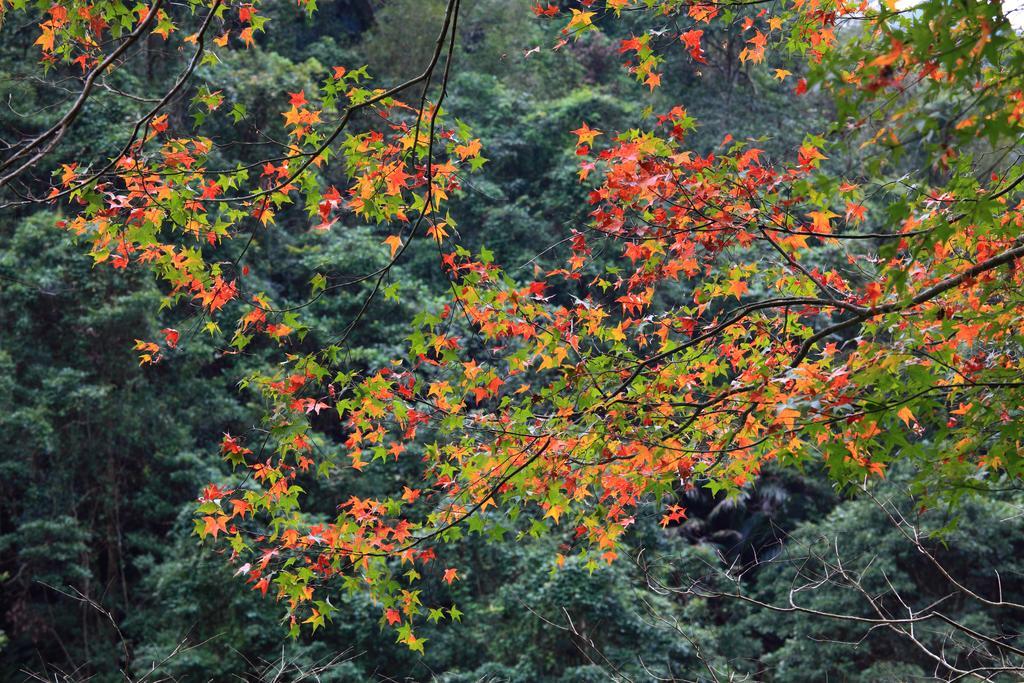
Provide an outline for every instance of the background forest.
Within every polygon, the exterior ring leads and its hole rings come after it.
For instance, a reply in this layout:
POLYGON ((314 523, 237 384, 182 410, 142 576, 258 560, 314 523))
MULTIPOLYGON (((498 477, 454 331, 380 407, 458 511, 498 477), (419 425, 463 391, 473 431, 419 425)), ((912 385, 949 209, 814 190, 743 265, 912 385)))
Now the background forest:
MULTIPOLYGON (((463 618, 424 627, 430 645, 422 656, 382 635, 379 608, 339 591, 335 621, 315 635, 286 639, 278 605, 231 578, 228 563, 192 535, 195 497, 202 486, 227 475, 216 459, 223 431, 241 432, 257 420, 261 406, 235 383, 271 349, 255 345, 245 354, 224 354, 199 325, 182 331, 181 347, 162 363, 141 367, 132 347, 136 337, 157 338, 159 289, 145 273, 96 268, 77 246, 52 234, 58 214, 32 206, 0 219, 0 680, 121 680, 121 670, 151 680, 290 680, 314 669, 323 681, 407 680, 479 681, 713 680, 709 666, 749 680, 887 681, 926 678, 935 666, 925 651, 893 631, 803 612, 779 612, 723 596, 734 580, 755 600, 783 605, 799 573, 838 554, 858 581, 823 581, 801 599, 815 611, 870 615, 860 588, 927 604, 950 595, 949 579, 904 534, 892 511, 917 514, 895 469, 870 497, 835 491, 821 471, 769 471, 739 498, 686 490, 687 517, 663 527, 655 514, 637 515, 630 541, 645 553, 594 568, 570 560, 553 572, 557 538, 524 538, 497 545, 468 534, 459 548, 460 582, 425 582, 433 603, 455 600, 463 618), (698 575, 706 591, 683 590, 698 575)), ((477 0, 464 8, 447 106, 483 140, 487 162, 453 200, 451 211, 467 249, 485 247, 529 279, 540 251, 564 237, 566 226, 586 223, 586 184, 579 183, 571 130, 583 122, 607 130, 628 130, 665 102, 683 101, 699 125, 690 142, 704 152, 718 148, 727 133, 739 138, 772 128, 776 135, 758 142, 767 154, 792 147, 832 115, 814 92, 794 99, 792 85, 741 65, 734 35, 706 39, 708 64, 696 72, 681 48, 667 53, 664 84, 653 96, 620 68, 619 41, 629 34, 628 19, 555 50, 527 1, 477 0)), ((216 152, 226 166, 250 160, 245 137, 281 136, 284 94, 311 88, 330 67, 370 65, 374 78, 390 84, 417 72, 429 53, 445 4, 442 0, 323 0, 309 21, 283 3, 266 7, 276 30, 258 36, 255 47, 197 71, 233 85, 241 140, 216 152)), ((314 231, 307 215, 297 210, 278 214, 276 228, 258 235, 245 255, 254 272, 272 274, 259 285, 283 306, 305 302, 313 273, 362 273, 386 259, 373 228, 352 223, 314 231)), ((951 533, 926 545, 965 586, 989 594, 997 576, 1006 596, 1024 590, 1024 496, 1010 491, 965 504, 951 533)), ((403 261, 392 277, 403 295, 375 303, 351 338, 351 366, 376 367, 403 350, 413 314, 441 304, 447 284, 437 271, 437 254, 425 248, 403 261)), ((35 80, 31 32, 8 32, 0 47, 0 131, 47 126, 62 95, 35 80)), ((144 103, 98 93, 63 146, 66 156, 106 157, 116 152, 118 131, 144 103)), ((111 75, 111 87, 158 95, 186 58, 150 35, 145 60, 111 75)), ((361 305, 360 291, 340 291, 303 311, 309 343, 338 334, 361 305)), ((363 473, 347 470, 320 484, 325 502, 372 490, 401 490, 401 469, 368 467, 363 473)), ((987 633, 1019 633, 1022 618, 954 594, 947 613, 987 633)), ((938 647, 954 637, 943 623, 927 623, 917 637, 938 647)), ((178 125, 203 115, 183 98, 169 110, 178 125)), ((952 520, 937 509, 915 521, 925 531, 946 527, 952 520)))

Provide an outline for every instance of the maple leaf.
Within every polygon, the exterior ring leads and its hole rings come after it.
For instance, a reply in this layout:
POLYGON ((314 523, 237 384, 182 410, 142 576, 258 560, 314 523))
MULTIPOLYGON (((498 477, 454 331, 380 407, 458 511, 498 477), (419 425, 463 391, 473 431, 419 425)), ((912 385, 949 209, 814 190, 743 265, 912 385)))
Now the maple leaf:
POLYGON ((393 625, 397 623, 401 623, 402 619, 400 612, 397 610, 392 608, 388 608, 385 613, 385 617, 389 625, 393 625))
POLYGON ((208 290, 203 291, 197 296, 206 307, 212 312, 221 308, 236 297, 237 291, 235 283, 225 281, 219 276, 214 280, 213 287, 208 290))
POLYGON ((865 288, 866 294, 865 299, 872 304, 878 301, 882 295, 882 289, 880 284, 876 282, 872 282, 867 284, 865 288))
POLYGON ((666 513, 660 521, 660 525, 664 528, 671 524, 686 518, 686 508, 676 505, 672 505, 666 509, 666 513))
POLYGON ((215 484, 210 483, 203 491, 200 497, 200 500, 205 501, 218 501, 227 495, 231 494, 233 490, 227 489, 223 489, 215 484))
POLYGON ((752 38, 748 39, 749 47, 745 47, 741 52, 739 56, 741 62, 745 62, 750 61, 756 64, 764 61, 764 54, 767 36, 758 30, 752 38))
POLYGON ((434 239, 436 241, 440 243, 448 234, 445 230, 447 223, 442 221, 435 224, 431 224, 427 229, 427 235, 434 239))
POLYGON ((592 19, 595 14, 595 12, 581 10, 573 8, 571 11, 572 15, 569 22, 564 30, 567 32, 582 31, 592 27, 592 19))
POLYGON ((274 213, 266 201, 262 201, 253 211, 251 215, 258 220, 265 226, 274 221, 274 213))
POLYGON ((704 54, 701 44, 701 39, 703 35, 703 30, 691 30, 680 34, 679 37, 689 52, 691 58, 700 63, 707 63, 704 54))
POLYGON ((696 21, 707 24, 718 15, 719 11, 716 1, 708 3, 697 3, 691 4, 688 10, 689 16, 696 21))
POLYGON ((737 160, 737 168, 740 170, 744 170, 752 165, 757 164, 760 156, 764 150, 756 148, 750 148, 743 153, 737 160))
POLYGON ((792 75, 792 72, 788 70, 780 68, 776 68, 774 71, 774 78, 780 81, 785 80, 788 76, 792 75))
POLYGON ((310 413, 312 412, 319 415, 321 410, 324 409, 329 408, 328 404, 318 400, 314 399, 309 399, 307 404, 305 408, 305 413, 310 413))
POLYGON ((65 164, 61 164, 61 184, 65 187, 69 187, 73 182, 77 176, 77 169, 78 165, 76 161, 75 163, 65 164))
POLYGON ((916 419, 913 414, 909 407, 905 406, 897 410, 897 415, 902 422, 907 426, 911 426, 911 423, 916 422, 916 419))
POLYGON ((179 332, 172 328, 165 328, 160 332, 165 336, 165 341, 168 347, 173 349, 177 346, 180 336, 179 332))
POLYGON ((397 235, 390 235, 382 242, 390 247, 390 256, 393 260, 396 254, 403 244, 401 238, 397 235))
POLYGON ((554 520, 556 524, 558 523, 561 515, 564 511, 564 508, 561 506, 556 504, 549 506, 544 516, 546 518, 550 517, 554 520))
POLYGON ((154 118, 150 121, 150 126, 155 133, 161 133, 167 130, 168 126, 168 114, 164 113, 154 118))
POLYGON ((139 365, 151 364, 159 360, 158 351, 159 353, 159 346, 154 343, 136 339, 135 342, 134 350, 141 351, 139 365))
POLYGON ((42 30, 40 35, 37 39, 34 44, 40 46, 41 50, 45 53, 53 51, 55 43, 55 37, 52 22, 48 21, 39 25, 42 30))
POLYGON ((217 539, 219 532, 226 532, 226 523, 229 518, 225 515, 221 514, 216 516, 210 515, 202 517, 204 524, 204 535, 211 535, 217 539))
POLYGON ((302 622, 306 624, 312 624, 314 633, 318 627, 323 627, 324 623, 324 618, 317 608, 313 608, 310 617, 302 622))
POLYGON ((233 508, 232 517, 238 516, 244 518, 245 514, 251 510, 251 505, 247 502, 241 499, 232 499, 230 502, 233 508))
POLYGON ((631 51, 639 51, 647 41, 647 37, 637 37, 635 35, 628 39, 623 39, 620 43, 619 52, 623 53, 631 51))
POLYGON ((464 145, 457 145, 454 149, 455 153, 462 161, 472 157, 478 156, 482 147, 480 139, 477 138, 464 145))
POLYGON ((862 204, 858 204, 850 201, 846 206, 845 217, 847 221, 854 222, 862 222, 866 215, 866 207, 862 204))
POLYGON ((822 234, 831 234, 832 230, 830 220, 839 215, 827 210, 822 211, 814 211, 809 214, 812 219, 812 230, 817 233, 822 234))
POLYGON ((423 654, 424 650, 424 644, 427 639, 419 639, 410 633, 405 642, 411 651, 417 651, 423 654))
POLYGON ((458 579, 457 572, 457 568, 447 568, 444 572, 443 579, 446 583, 450 585, 454 580, 458 579))
POLYGON ((974 343, 977 338, 982 326, 978 325, 960 324, 958 328, 956 336, 957 340, 969 345, 974 343))
POLYGON ((596 137, 602 135, 601 131, 589 127, 587 123, 584 122, 580 127, 572 131, 570 131, 578 137, 577 146, 590 145, 596 137))
POLYGON ((738 299, 739 299, 749 290, 749 286, 745 281, 739 280, 731 280, 727 288, 727 291, 738 299))
POLYGON ((798 165, 806 167, 817 167, 819 162, 827 158, 816 147, 806 144, 800 147, 798 151, 798 165))

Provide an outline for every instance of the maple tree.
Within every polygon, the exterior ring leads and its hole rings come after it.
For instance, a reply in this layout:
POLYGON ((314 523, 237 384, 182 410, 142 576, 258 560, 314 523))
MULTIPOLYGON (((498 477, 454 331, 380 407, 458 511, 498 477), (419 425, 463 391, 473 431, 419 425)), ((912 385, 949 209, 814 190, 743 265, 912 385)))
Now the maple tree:
MULTIPOLYGON (((214 132, 246 120, 246 110, 195 72, 223 51, 248 48, 268 26, 259 3, 191 0, 186 5, 75 1, 40 4, 38 48, 45 71, 79 70, 82 91, 52 126, 3 150, 0 182, 12 204, 52 201, 68 213, 59 225, 86 245, 92 260, 119 269, 146 267, 162 281, 167 322, 160 339, 135 341, 141 364, 170 364, 190 325, 220 337, 224 353, 240 354, 257 343, 279 348, 279 361, 241 382, 265 404, 265 421, 250 434, 224 434, 220 455, 241 473, 200 492, 194 531, 229 553, 250 588, 284 603, 292 634, 324 627, 335 611, 331 590, 366 591, 380 606, 380 618, 411 650, 424 651, 416 624, 462 616, 456 605, 422 605, 418 585, 426 576, 450 585, 461 580, 458 567, 437 564, 435 548, 473 533, 489 536, 558 534, 567 538, 556 564, 577 553, 588 568, 616 561, 640 504, 656 502, 663 527, 686 519, 679 492, 695 485, 735 494, 771 463, 798 466, 822 461, 840 486, 882 478, 893 462, 909 463, 923 506, 947 505, 1020 476, 1023 207, 1018 144, 1024 111, 1024 47, 999 3, 922 2, 908 7, 830 0, 797 0, 768 3, 613 0, 535 5, 538 21, 551 22, 552 50, 633 12, 655 27, 620 42, 624 68, 652 92, 662 86, 667 51, 680 50, 698 71, 723 60, 766 73, 795 98, 814 94, 834 101, 834 122, 775 159, 750 139, 725 138, 710 151, 696 151, 699 125, 680 102, 627 131, 604 131, 584 119, 572 132, 591 219, 539 256, 532 280, 503 268, 485 248, 473 253, 461 245, 447 202, 485 162, 487 142, 443 110, 461 1, 449 0, 430 58, 421 73, 390 87, 375 87, 366 67, 340 64, 323 74, 319 91, 279 93, 287 139, 265 141, 275 151, 256 162, 218 167, 214 132), (352 278, 311 277, 308 302, 286 309, 249 287, 248 246, 292 205, 305 210, 311 230, 343 230, 347 217, 377 224, 386 266, 352 278), (52 182, 32 174, 75 124, 86 100, 134 43, 154 35, 192 55, 165 95, 127 128, 120 153, 111 159, 63 159, 52 182), (410 249, 436 251, 449 302, 409 320, 408 352, 364 374, 346 365, 346 343, 374 300, 402 295, 390 275, 410 249), (313 520, 301 512, 305 480, 413 458, 420 462, 421 480, 404 482, 400 494, 340 499, 335 518, 313 520), (340 289, 366 287, 360 312, 323 348, 307 349, 302 311, 340 289), (189 97, 194 125, 171 121, 164 110, 173 97, 189 97), (335 444, 318 425, 328 414, 344 436, 335 444), (324 180, 334 167, 347 179, 342 187, 324 180)), ((3 14, 37 11, 24 1, 0 0, 3 14)), ((314 0, 299 0, 295 12, 315 12, 314 0)))

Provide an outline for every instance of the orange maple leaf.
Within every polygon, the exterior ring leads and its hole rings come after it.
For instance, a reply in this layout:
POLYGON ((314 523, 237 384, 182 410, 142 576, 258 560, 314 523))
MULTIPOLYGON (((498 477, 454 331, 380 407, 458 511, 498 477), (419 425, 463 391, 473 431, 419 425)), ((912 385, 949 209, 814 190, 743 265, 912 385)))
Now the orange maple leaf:
POLYGON ((731 280, 727 289, 728 291, 739 299, 749 290, 749 286, 745 281, 739 280, 731 280))
POLYGON ((229 518, 225 515, 211 516, 203 516, 204 526, 204 535, 208 534, 212 534, 214 538, 218 537, 219 532, 224 531, 226 534, 226 523, 229 518))
POLYGON ((570 132, 578 136, 577 146, 586 145, 590 145, 596 137, 602 134, 601 131, 591 128, 584 122, 580 127, 570 132))
POLYGON ((387 245, 390 247, 390 255, 393 260, 396 254, 403 244, 400 237, 397 235, 391 235, 381 242, 387 245))
POLYGON ((465 160, 468 158, 478 156, 482 148, 481 140, 477 138, 464 145, 457 145, 454 149, 455 152, 461 160, 465 160))

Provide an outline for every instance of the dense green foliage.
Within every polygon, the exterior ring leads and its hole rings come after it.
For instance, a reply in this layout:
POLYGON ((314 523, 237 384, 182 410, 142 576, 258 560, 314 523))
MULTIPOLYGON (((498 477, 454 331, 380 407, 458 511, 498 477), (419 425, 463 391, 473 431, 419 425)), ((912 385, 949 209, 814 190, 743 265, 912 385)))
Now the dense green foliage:
MULTIPOLYGON (((228 475, 212 469, 222 430, 243 431, 258 418, 257 398, 235 385, 267 348, 232 356, 218 351, 198 324, 180 329, 189 340, 163 363, 139 368, 132 339, 157 337, 159 289, 140 272, 99 269, 52 226, 59 216, 34 207, 0 217, 0 635, 0 680, 20 680, 30 671, 58 680, 119 680, 121 668, 138 677, 157 665, 160 675, 189 680, 270 679, 324 666, 323 680, 565 681, 707 677, 707 666, 760 680, 911 680, 931 673, 928 656, 896 634, 800 613, 779 614, 729 598, 681 591, 692 575, 714 587, 728 567, 758 564, 742 576, 743 589, 758 600, 784 605, 800 562, 780 562, 788 553, 829 552, 835 539, 872 592, 891 587, 923 605, 948 593, 946 582, 870 498, 838 495, 819 472, 769 473, 739 500, 687 491, 689 519, 662 529, 655 515, 639 515, 629 534, 646 556, 590 571, 572 559, 555 572, 553 551, 572 537, 489 544, 468 535, 458 559, 462 580, 448 586, 438 578, 424 585, 441 602, 457 602, 464 618, 425 627, 432 645, 423 656, 380 636, 380 609, 354 596, 339 606, 335 622, 312 638, 286 639, 274 602, 229 579, 230 568, 191 535, 195 494, 205 482, 228 475)), ((588 210, 568 131, 583 121, 605 129, 626 129, 642 120, 652 99, 618 65, 619 25, 556 51, 524 52, 546 40, 526 3, 487 0, 473 5, 462 20, 449 104, 486 142, 487 163, 454 201, 452 213, 469 248, 485 246, 529 276, 534 256, 588 210)), ((372 63, 383 80, 414 73, 431 47, 431 21, 439 22, 443 1, 393 0, 380 7, 362 0, 322 0, 316 20, 305 21, 282 8, 276 30, 254 48, 208 70, 228 70, 251 129, 278 134, 280 93, 299 90, 331 65, 372 63), (409 32, 411 15, 423 26, 409 32)), ((793 101, 787 86, 749 76, 734 58, 700 76, 667 62, 665 85, 653 98, 682 99, 701 124, 694 144, 711 151, 727 131, 737 137, 774 125, 780 136, 760 143, 768 152, 797 143, 813 122, 829 116, 813 95, 793 101)), ((310 231, 303 211, 281 211, 277 229, 260 235, 245 255, 255 272, 272 274, 261 286, 284 306, 305 302, 312 275, 361 273, 386 258, 369 227, 347 224, 328 232, 310 231)), ((1024 535, 1018 491, 968 504, 955 531, 927 543, 969 587, 991 596, 996 571, 1007 595, 1022 593, 1024 535)), ((376 302, 351 339, 351 360, 356 366, 378 366, 403 346, 410 314, 441 302, 446 284, 435 268, 436 255, 425 249, 395 270, 403 297, 376 302)), ((8 40, 0 48, 0 126, 22 125, 28 109, 36 126, 45 127, 58 97, 29 78, 31 43, 8 40)), ((115 150, 130 103, 101 95, 91 101, 67 149, 115 150)), ((341 333, 362 302, 359 290, 328 296, 303 312, 310 346, 341 333)), ((115 74, 132 91, 158 93, 180 59, 152 41, 147 69, 115 74)), ((985 633, 1017 633, 1022 617, 961 598, 950 614, 985 633)), ((315 486, 346 491, 402 490, 399 468, 342 473, 315 486)), ((859 594, 826 583, 809 593, 803 604, 820 611, 870 615, 859 594)), ((875 495, 910 508, 898 471, 875 495)), ((245 146, 219 150, 223 162, 249 161, 245 146)), ((925 638, 936 644, 948 635, 942 624, 930 624, 925 638)), ((328 440, 340 438, 339 426, 325 421, 317 426, 328 440)), ((923 524, 932 531, 949 521, 936 511, 923 524)), ((171 114, 184 122, 193 114, 184 100, 171 114)), ((344 498, 339 494, 309 497, 328 502, 344 498)), ((240 245, 228 245, 224 257, 235 257, 240 245)))

